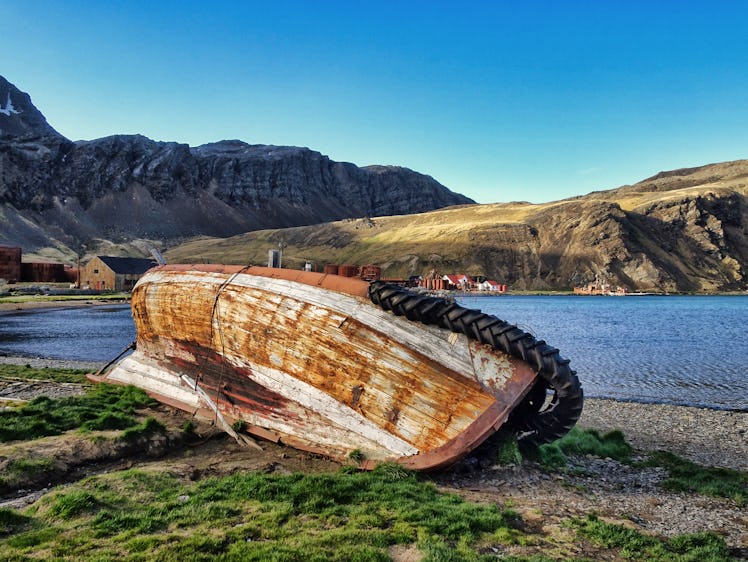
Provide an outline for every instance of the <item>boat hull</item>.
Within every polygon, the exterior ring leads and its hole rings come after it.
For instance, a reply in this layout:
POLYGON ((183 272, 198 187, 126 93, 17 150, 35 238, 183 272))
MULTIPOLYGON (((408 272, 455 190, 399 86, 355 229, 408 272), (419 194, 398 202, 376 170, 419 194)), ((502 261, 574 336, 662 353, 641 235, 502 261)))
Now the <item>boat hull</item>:
POLYGON ((132 293, 132 309, 137 331, 136 350, 104 374, 107 380, 140 386, 160 400, 215 421, 228 431, 243 430, 261 437, 337 459, 362 458, 366 468, 388 460, 421 470, 445 467, 461 459, 501 427, 532 386, 537 375, 528 364, 459 333, 407 320, 375 306, 368 297, 368 282, 332 275, 253 267, 197 265, 154 267, 139 282, 132 293))

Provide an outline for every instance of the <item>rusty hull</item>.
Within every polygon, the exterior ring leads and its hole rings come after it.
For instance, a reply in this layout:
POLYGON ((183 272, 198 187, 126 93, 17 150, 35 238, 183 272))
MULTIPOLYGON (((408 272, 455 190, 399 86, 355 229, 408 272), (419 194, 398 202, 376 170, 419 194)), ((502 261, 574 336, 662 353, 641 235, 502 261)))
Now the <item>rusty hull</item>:
POLYGON ((344 461, 353 450, 362 452, 369 468, 382 461, 394 461, 418 470, 447 466, 470 452, 500 427, 531 386, 536 376, 528 365, 459 334, 413 322, 384 311, 368 299, 368 282, 333 275, 268 268, 209 265, 169 265, 151 269, 139 282, 132 293, 132 309, 137 331, 137 351, 120 361, 105 375, 107 379, 141 386, 158 399, 194 413, 213 418, 228 430, 236 420, 242 420, 250 433, 344 461))

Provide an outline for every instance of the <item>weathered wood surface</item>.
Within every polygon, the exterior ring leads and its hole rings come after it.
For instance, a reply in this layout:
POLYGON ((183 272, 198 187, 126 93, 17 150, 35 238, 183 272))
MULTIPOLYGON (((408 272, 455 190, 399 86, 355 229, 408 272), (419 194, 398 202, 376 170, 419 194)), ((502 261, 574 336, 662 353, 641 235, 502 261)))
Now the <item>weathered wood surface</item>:
POLYGON ((132 307, 138 335, 136 352, 118 363, 107 377, 143 387, 158 397, 190 411, 214 416, 223 425, 242 419, 253 433, 342 460, 354 450, 362 451, 369 464, 391 459, 421 470, 450 464, 473 449, 501 425, 532 384, 535 375, 527 365, 463 336, 394 316, 369 302, 366 282, 336 276, 276 269, 199 265, 158 267, 146 274, 132 293, 132 307))

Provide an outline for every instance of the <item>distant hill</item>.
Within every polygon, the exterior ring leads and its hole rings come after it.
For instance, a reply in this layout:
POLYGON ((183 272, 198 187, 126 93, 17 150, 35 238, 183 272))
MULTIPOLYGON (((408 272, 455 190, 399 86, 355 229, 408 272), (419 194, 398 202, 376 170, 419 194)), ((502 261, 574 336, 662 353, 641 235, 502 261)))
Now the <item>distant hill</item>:
POLYGON ((566 289, 598 279, 633 290, 682 292, 748 291, 748 160, 742 160, 660 173, 633 185, 545 204, 514 203, 464 206, 403 217, 392 216, 340 221, 323 225, 254 232, 226 239, 198 239, 173 248, 165 254, 170 262, 208 261, 263 264, 269 250, 284 242, 284 263, 289 267, 301 267, 306 258, 316 263, 380 264, 389 278, 428 273, 432 268, 442 273, 483 274, 509 284, 512 289, 566 289))
POLYGON ((147 247, 202 235, 227 236, 258 229, 311 224, 351 217, 406 214, 474 202, 448 189, 430 177, 399 166, 359 167, 349 163, 336 162, 309 148, 252 145, 233 139, 195 147, 172 142, 157 142, 140 135, 119 135, 88 141, 70 141, 53 129, 31 101, 31 97, 0 76, 0 244, 21 245, 28 254, 72 261, 77 253, 106 253, 147 255, 147 247))

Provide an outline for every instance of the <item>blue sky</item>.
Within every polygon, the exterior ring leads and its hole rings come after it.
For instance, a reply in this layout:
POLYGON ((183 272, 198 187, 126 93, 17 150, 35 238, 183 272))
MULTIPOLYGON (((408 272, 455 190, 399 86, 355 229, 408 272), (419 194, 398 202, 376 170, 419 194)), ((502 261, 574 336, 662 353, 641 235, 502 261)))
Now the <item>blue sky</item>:
POLYGON ((77 1, 0 0, 0 74, 29 94, 53 127, 71 139, 90 139, 118 133, 140 133, 156 140, 185 142, 193 146, 223 139, 240 139, 250 143, 307 146, 342 162, 402 165, 430 175, 452 189, 483 203, 523 200, 543 202, 633 183, 660 171, 748 157, 748 2, 627 1, 355 1, 77 1))

